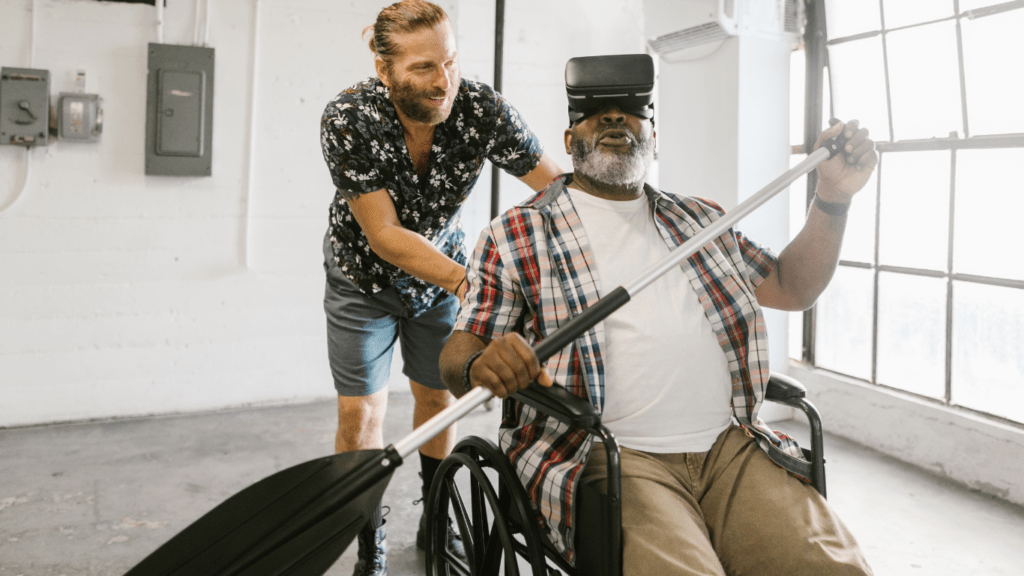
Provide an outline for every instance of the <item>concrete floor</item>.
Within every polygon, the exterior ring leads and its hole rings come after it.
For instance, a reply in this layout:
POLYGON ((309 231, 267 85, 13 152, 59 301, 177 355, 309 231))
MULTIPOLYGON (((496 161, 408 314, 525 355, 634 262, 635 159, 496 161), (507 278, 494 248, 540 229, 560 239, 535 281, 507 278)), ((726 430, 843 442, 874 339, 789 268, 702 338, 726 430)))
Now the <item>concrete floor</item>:
MULTIPOLYGON (((332 453, 335 416, 333 401, 310 404, 180 416, 0 430, 0 576, 120 575, 192 521, 239 490, 281 469, 332 453)), ((936 576, 972 574, 1019 576, 1024 562, 1024 510, 946 482, 841 439, 826 438, 830 500, 859 539, 878 576, 913 574, 936 576)), ((423 555, 414 545, 419 508, 411 503, 419 497, 419 461, 413 457, 394 474, 386 493, 390 575, 423 574, 423 555)), ((412 398, 408 393, 391 395, 386 442, 402 439, 411 429, 412 398)), ((499 412, 479 408, 460 421, 460 434, 493 435, 499 412)), ((354 544, 328 573, 332 576, 351 574, 355 553, 354 544)), ((800 438, 807 430, 796 421, 776 425, 800 438)))

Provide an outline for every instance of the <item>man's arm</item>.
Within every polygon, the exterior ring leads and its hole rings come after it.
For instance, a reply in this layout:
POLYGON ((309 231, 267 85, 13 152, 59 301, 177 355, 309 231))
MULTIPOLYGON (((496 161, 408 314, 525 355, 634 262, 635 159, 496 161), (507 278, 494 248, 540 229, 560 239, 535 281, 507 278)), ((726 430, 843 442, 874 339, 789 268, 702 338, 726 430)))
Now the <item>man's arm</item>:
POLYGON ((482 351, 473 361, 469 372, 471 387, 485 387, 500 399, 524 389, 535 380, 543 386, 552 386, 552 379, 540 365, 532 349, 519 334, 512 333, 495 340, 487 340, 468 332, 456 330, 451 335, 443 348, 440 358, 440 368, 442 380, 455 397, 460 397, 470 390, 465 387, 464 378, 466 364, 475 353, 482 351))
MULTIPOLYGON (((353 199, 348 198, 347 202, 369 243, 371 250, 383 259, 414 277, 439 286, 453 293, 458 286, 458 298, 462 299, 467 287, 465 281, 465 268, 446 256, 423 236, 403 227, 397 216, 392 199, 386 190, 382 189, 353 199)), ((536 191, 542 190, 563 172, 550 154, 545 153, 536 167, 519 179, 536 191)))
MULTIPOLYGON (((793 311, 804 310, 812 306, 831 280, 838 262, 847 217, 845 211, 841 214, 828 214, 815 201, 809 211, 804 226, 798 235, 781 253, 776 267, 754 292, 761 306, 793 311)), ((822 133, 815 146, 816 150, 824 141, 837 135, 844 129, 849 140, 843 153, 818 166, 819 180, 816 193, 819 199, 834 208, 848 207, 853 195, 865 185, 878 162, 878 157, 866 129, 860 129, 857 121, 853 120, 845 125, 838 123, 822 133)))
POLYGON ((386 189, 381 189, 346 201, 367 239, 371 250, 383 259, 414 277, 439 286, 453 293, 458 289, 458 297, 462 299, 466 291, 465 267, 445 255, 423 236, 404 227, 399 220, 392 200, 386 189))
POLYGON ((464 365, 473 354, 485 348, 489 340, 477 336, 469 332, 455 330, 449 337, 442 350, 439 360, 440 375, 442 380, 450 392, 456 397, 460 397, 469 391, 464 384, 464 365))
POLYGON ((520 326, 526 305, 516 275, 505 267, 505 259, 501 254, 501 246, 524 248, 520 240, 531 242, 530 238, 520 238, 510 243, 502 227, 493 222, 483 233, 470 258, 467 284, 472 284, 458 317, 455 329, 446 342, 439 359, 441 377, 447 388, 456 396, 461 396, 474 387, 484 387, 500 398, 525 388, 536 378, 541 385, 550 386, 553 381, 540 366, 535 354, 522 336, 514 331, 520 326), (465 385, 467 365, 470 386, 465 385))
POLYGON ((545 152, 542 157, 538 165, 528 173, 518 178, 533 190, 538 192, 545 189, 552 181, 562 175, 563 171, 551 155, 545 152))

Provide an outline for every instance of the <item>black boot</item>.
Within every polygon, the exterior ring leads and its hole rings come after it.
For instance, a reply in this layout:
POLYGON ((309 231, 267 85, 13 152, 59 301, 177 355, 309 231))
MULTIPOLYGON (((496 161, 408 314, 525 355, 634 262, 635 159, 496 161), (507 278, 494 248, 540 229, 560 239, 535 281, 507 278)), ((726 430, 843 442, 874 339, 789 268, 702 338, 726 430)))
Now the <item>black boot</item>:
MULTIPOLYGON (((452 520, 449 516, 446 539, 447 549, 461 561, 466 564, 467 560, 461 536, 454 529, 452 520)), ((425 509, 420 518, 416 541, 417 547, 425 552, 428 544, 427 537, 427 526, 425 509)), ((428 494, 430 487, 427 483, 423 473, 421 471, 421 499, 412 503, 415 505, 422 502, 426 509, 428 498, 428 494)), ((421 465, 430 460, 421 454, 421 465)))
MULTIPOLYGON (((446 540, 447 549, 462 562, 467 562, 467 558, 465 552, 461 536, 455 531, 451 517, 448 521, 446 540)), ((427 545, 427 525, 425 512, 421 514, 417 536, 417 547, 425 552, 427 545)))
POLYGON ((383 522, 380 527, 375 530, 368 524, 361 530, 357 537, 358 546, 357 559, 353 576, 387 576, 386 528, 383 522))

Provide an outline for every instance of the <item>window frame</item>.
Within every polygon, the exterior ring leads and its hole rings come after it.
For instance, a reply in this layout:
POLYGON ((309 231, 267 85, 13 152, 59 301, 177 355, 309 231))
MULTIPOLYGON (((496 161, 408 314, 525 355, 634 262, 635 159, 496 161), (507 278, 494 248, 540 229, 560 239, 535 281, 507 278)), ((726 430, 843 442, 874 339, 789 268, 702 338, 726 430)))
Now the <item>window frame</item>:
MULTIPOLYGON (((823 124, 825 107, 824 86, 832 72, 828 60, 828 46, 881 35, 888 124, 882 138, 873 134, 880 161, 874 191, 875 198, 873 262, 839 260, 839 266, 872 270, 873 281, 870 385, 892 390, 944 406, 953 407, 1019 428, 1024 428, 1023 422, 953 403, 952 365, 953 355, 954 282, 964 282, 1024 290, 1024 280, 953 272, 955 228, 956 176, 957 154, 959 150, 1003 148, 1024 148, 1024 133, 972 136, 970 130, 961 20, 965 18, 978 18, 1024 8, 1024 0, 1016 0, 978 9, 961 12, 958 0, 954 0, 953 16, 890 29, 885 27, 884 0, 879 0, 881 29, 835 39, 828 38, 825 20, 825 0, 806 0, 806 25, 803 46, 806 61, 804 98, 803 145, 794 147, 794 153, 803 153, 813 148, 823 124), (955 19, 963 136, 894 141, 892 99, 890 91, 886 37, 888 33, 955 19), (949 220, 945 271, 879 264, 881 190, 886 155, 891 153, 944 150, 950 153, 950 173, 949 220), (945 382, 943 398, 936 398, 877 383, 879 308, 879 274, 883 272, 938 278, 945 280, 945 382)), ((817 369, 835 372, 816 365, 815 358, 816 328, 816 306, 803 313, 801 360, 817 369)), ((817 172, 810 172, 807 178, 805 209, 809 209, 817 184, 817 172)), ((834 117, 832 102, 827 102, 830 117, 834 117)), ((842 375, 864 381, 856 376, 842 375)))

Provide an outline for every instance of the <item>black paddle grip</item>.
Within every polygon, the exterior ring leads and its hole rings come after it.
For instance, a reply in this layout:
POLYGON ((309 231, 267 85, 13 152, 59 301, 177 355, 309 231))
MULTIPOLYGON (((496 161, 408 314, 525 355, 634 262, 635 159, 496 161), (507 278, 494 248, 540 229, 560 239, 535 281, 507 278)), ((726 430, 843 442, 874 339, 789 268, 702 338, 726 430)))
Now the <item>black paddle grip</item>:
POLYGON ((630 295, 624 288, 620 286, 600 299, 596 304, 586 309, 539 343, 533 350, 540 363, 544 364, 549 358, 611 314, 630 300, 630 295))
MULTIPOLYGON (((845 125, 844 128, 837 136, 822 143, 822 147, 826 148, 830 154, 830 159, 842 152, 849 139, 845 136, 845 125)), ((830 123, 831 126, 840 121, 834 119, 830 123)))

